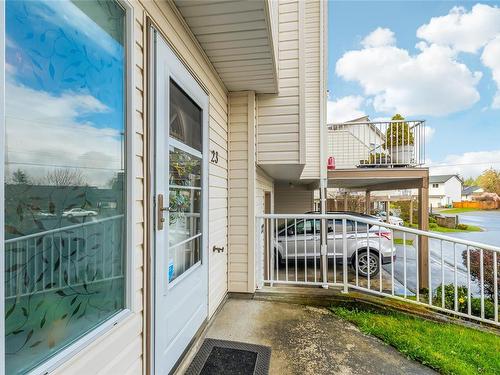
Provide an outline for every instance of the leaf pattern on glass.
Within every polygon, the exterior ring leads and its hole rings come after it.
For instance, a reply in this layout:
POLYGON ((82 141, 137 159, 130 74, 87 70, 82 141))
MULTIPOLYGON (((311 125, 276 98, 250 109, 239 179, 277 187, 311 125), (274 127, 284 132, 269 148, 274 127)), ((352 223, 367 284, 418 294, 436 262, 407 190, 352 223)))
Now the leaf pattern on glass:
POLYGON ((69 1, 52 2, 6 1, 6 35, 9 41, 6 51, 6 62, 14 68, 5 73, 11 87, 6 96, 7 130, 5 197, 5 285, 6 373, 25 373, 48 356, 63 348, 124 307, 125 190, 124 149, 125 116, 123 95, 125 82, 124 10, 114 2, 88 2, 84 5, 69 1), (87 147, 102 136, 104 128, 106 137, 113 140, 112 153, 100 154, 87 147), (65 128, 89 138, 77 143, 78 154, 67 155, 72 151, 61 131, 65 128), (22 141, 15 141, 20 122, 24 124, 26 132, 22 141), (27 95, 14 97, 14 89, 27 95), (69 108, 57 103, 71 103, 69 108), (22 109, 16 113, 14 103, 22 109), (50 135, 44 139, 35 134, 50 135))

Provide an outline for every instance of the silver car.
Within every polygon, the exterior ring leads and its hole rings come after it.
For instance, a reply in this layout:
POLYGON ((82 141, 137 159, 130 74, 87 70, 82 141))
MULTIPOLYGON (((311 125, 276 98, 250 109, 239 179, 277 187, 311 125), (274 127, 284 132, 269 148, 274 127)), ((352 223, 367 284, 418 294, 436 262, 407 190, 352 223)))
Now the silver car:
MULTIPOLYGON (((380 270, 380 257, 382 257, 382 264, 386 264, 395 259, 395 250, 391 238, 391 232, 387 229, 380 226, 368 224, 351 220, 346 220, 347 242, 347 257, 350 265, 354 268, 356 264, 356 252, 358 275, 368 277, 368 269, 370 269, 370 277, 377 275, 380 270)), ((304 228, 304 219, 297 219, 296 224, 294 220, 289 220, 286 227, 282 224, 278 229, 278 237, 275 246, 279 263, 284 264, 286 260, 294 261, 296 257, 300 260, 320 259, 320 220, 306 219, 304 228)), ((343 231, 341 219, 328 219, 327 247, 328 257, 341 264, 343 260, 343 231)), ((373 220, 378 220, 372 216, 349 212, 348 214, 373 220)))

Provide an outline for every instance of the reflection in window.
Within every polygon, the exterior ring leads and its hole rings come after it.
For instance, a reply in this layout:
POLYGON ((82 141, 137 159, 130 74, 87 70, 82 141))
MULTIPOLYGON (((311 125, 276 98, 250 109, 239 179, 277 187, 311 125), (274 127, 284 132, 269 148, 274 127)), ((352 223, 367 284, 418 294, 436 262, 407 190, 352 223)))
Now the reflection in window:
POLYGON ((194 103, 184 91, 172 80, 170 82, 170 136, 175 139, 198 151, 202 152, 202 111, 198 105, 194 103))
POLYGON ((125 81, 124 10, 114 2, 82 1, 6 1, 6 139, 5 172, 5 312, 6 373, 11 374, 28 372, 124 308, 125 202, 125 112, 124 89, 125 81))
POLYGON ((202 188, 201 180, 202 174, 201 142, 202 134, 202 111, 171 79, 170 84, 170 138, 181 142, 180 147, 170 146, 169 157, 169 228, 168 235, 169 239, 168 260, 168 282, 172 281, 201 260, 200 250, 202 230, 201 226, 202 188))

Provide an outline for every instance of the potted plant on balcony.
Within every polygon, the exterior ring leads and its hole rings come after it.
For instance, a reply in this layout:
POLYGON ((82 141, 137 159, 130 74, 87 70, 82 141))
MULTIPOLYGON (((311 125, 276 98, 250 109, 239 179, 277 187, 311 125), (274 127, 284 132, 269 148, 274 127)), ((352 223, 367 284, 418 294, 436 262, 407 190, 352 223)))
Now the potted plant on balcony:
POLYGON ((399 114, 397 114, 392 117, 392 121, 386 131, 386 138, 384 148, 388 150, 393 164, 407 165, 411 163, 413 159, 414 143, 414 135, 407 122, 404 121, 404 117, 399 114))
POLYGON ((388 164, 390 164, 390 156, 385 153, 373 152, 371 154, 370 152, 368 159, 360 160, 360 165, 359 163, 358 167, 365 168, 374 168, 386 166, 388 164))

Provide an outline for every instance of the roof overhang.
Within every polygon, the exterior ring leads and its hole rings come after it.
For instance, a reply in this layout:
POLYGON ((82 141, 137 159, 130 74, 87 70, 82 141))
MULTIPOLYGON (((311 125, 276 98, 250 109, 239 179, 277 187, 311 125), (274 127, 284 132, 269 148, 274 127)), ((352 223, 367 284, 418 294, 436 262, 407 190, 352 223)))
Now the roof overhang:
POLYGON ((328 171, 328 188, 341 188, 353 190, 375 191, 388 190, 410 189, 415 188, 428 188, 428 176, 429 172, 427 168, 357 168, 353 169, 345 169, 328 171))
POLYGON ((277 12, 273 5, 278 2, 262 0, 245 1, 229 0, 173 0, 181 15, 208 57, 224 83, 228 91, 240 91, 251 90, 260 93, 276 93, 278 89, 277 56, 277 48, 275 36, 277 31, 277 12))

